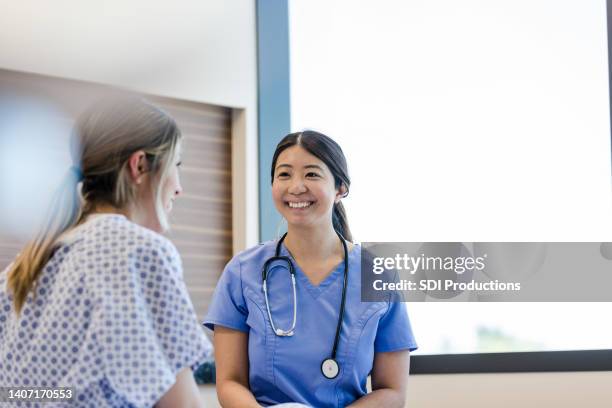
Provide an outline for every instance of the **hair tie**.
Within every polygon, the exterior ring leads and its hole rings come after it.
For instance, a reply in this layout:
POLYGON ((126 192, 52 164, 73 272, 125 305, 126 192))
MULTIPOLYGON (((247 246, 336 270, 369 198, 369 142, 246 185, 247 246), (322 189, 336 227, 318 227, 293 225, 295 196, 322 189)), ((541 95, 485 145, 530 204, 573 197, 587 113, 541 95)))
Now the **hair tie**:
POLYGON ((69 172, 73 174, 76 178, 78 182, 82 181, 84 178, 83 172, 79 166, 74 165, 70 167, 69 172))

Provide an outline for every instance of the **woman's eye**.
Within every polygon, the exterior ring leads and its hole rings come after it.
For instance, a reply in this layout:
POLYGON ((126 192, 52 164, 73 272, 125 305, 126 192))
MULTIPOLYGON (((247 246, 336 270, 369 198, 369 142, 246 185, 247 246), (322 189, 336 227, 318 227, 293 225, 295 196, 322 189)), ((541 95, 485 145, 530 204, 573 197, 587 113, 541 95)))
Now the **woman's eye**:
POLYGON ((277 177, 288 177, 289 175, 289 173, 287 172, 282 172, 278 174, 277 177))
POLYGON ((320 177, 319 174, 312 172, 308 173, 307 172, 306 177, 320 177))

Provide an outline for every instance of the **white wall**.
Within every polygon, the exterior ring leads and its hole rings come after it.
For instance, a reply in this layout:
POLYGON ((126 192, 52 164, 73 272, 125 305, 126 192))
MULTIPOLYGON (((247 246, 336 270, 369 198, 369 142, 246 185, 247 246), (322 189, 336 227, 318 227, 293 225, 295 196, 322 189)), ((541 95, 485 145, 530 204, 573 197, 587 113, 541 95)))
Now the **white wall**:
POLYGON ((235 250, 254 244, 258 240, 257 165, 257 133, 256 34, 255 4, 253 0, 228 1, 218 0, 180 0, 169 2, 160 0, 108 1, 100 2, 69 0, 46 2, 32 0, 14 1, 0 0, 0 68, 29 72, 112 85, 157 95, 235 108, 233 130, 233 166, 235 250))

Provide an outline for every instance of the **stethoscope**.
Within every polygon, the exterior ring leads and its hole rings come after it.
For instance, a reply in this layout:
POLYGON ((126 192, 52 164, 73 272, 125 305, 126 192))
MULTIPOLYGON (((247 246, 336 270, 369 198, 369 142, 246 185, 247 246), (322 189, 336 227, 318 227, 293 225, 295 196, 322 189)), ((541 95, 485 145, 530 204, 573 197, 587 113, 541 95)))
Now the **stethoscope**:
MULTIPOLYGON (((264 264, 262 274, 262 284, 267 311, 271 326, 275 334, 280 337, 284 337, 293 336, 295 330, 297 310, 296 284, 295 275, 295 269, 290 258, 286 256, 280 256, 281 245, 288 233, 285 233, 278 242, 276 248, 275 255, 267 260, 264 264), (277 261, 282 262, 286 264, 290 274, 293 292, 293 319, 291 327, 287 330, 280 329, 275 326, 270 310, 267 289, 267 283, 268 269, 270 264, 277 261)), ((344 312, 347 286, 349 262, 348 261, 348 249, 345 241, 341 234, 337 233, 343 246, 344 252, 344 276, 341 303, 340 310, 332 352, 330 357, 325 359, 321 364, 321 371, 324 376, 329 379, 335 378, 339 372, 339 365, 336 359, 337 348, 339 341, 344 312)))

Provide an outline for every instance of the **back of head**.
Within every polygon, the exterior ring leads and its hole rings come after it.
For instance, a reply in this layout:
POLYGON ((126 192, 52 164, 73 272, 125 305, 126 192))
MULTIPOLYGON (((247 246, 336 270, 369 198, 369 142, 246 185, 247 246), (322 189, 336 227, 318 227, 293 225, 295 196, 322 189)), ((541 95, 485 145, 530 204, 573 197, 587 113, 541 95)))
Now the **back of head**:
POLYGON ((99 204, 111 205, 116 208, 123 208, 133 200, 134 194, 127 172, 128 160, 133 153, 140 150, 145 151, 150 171, 159 176, 164 176, 164 164, 168 164, 180 136, 179 130, 174 120, 162 110, 146 101, 138 98, 101 100, 84 113, 77 121, 74 134, 73 147, 73 159, 81 169, 83 180, 82 193, 84 201, 84 214, 99 204))
POLYGON ((16 311, 20 311, 41 270, 53 254, 59 236, 75 226, 101 206, 123 209, 135 202, 135 188, 129 177, 128 160, 134 152, 143 151, 151 174, 152 189, 156 198, 155 206, 161 226, 168 226, 159 198, 160 183, 167 173, 180 137, 180 132, 175 122, 168 114, 142 98, 132 97, 123 97, 99 101, 88 109, 77 119, 71 143, 73 166, 67 173, 62 184, 56 192, 42 228, 37 235, 22 251, 9 269, 8 285, 13 294, 16 311))
MULTIPOLYGON (((347 160, 340 146, 331 138, 321 133, 310 130, 292 133, 284 137, 278 144, 273 156, 271 170, 271 182, 273 182, 275 169, 278 158, 283 151, 293 146, 299 145, 314 156, 323 161, 330 170, 334 178, 335 188, 339 189, 343 186, 345 189, 345 198, 348 194, 351 182, 348 172, 347 160)), ((348 223, 347 214, 341 201, 333 205, 332 222, 335 230, 343 236, 346 240, 352 241, 352 235, 348 223)))

